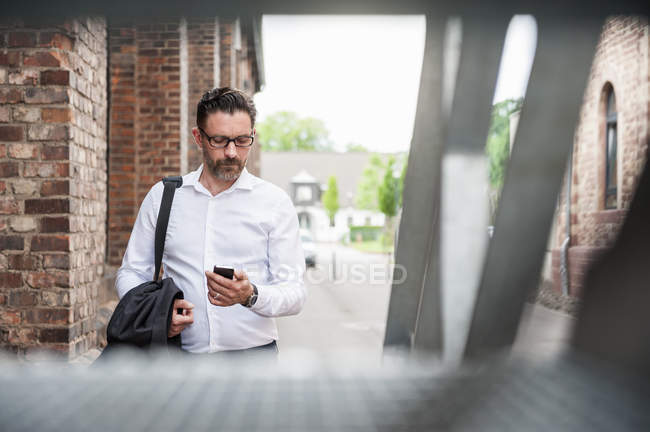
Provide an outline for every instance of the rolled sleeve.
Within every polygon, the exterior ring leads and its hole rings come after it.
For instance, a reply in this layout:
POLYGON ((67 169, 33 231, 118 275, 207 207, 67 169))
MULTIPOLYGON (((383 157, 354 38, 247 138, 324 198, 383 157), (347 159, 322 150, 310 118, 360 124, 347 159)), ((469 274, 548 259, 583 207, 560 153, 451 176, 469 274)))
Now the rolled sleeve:
POLYGON ((276 208, 273 226, 269 233, 268 240, 268 258, 270 278, 269 283, 255 284, 258 290, 258 298, 252 310, 261 315, 271 317, 294 315, 301 311, 306 300, 307 294, 303 279, 305 268, 305 260, 299 233, 299 226, 296 210, 287 195, 276 208))

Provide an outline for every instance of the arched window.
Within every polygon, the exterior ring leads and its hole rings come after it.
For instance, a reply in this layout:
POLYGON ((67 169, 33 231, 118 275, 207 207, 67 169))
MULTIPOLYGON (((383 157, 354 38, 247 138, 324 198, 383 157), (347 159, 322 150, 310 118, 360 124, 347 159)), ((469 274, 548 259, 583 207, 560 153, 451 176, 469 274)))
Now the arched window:
POLYGON ((616 100, 614 90, 611 86, 607 89, 606 116, 605 151, 605 209, 613 209, 617 208, 617 119, 616 100))

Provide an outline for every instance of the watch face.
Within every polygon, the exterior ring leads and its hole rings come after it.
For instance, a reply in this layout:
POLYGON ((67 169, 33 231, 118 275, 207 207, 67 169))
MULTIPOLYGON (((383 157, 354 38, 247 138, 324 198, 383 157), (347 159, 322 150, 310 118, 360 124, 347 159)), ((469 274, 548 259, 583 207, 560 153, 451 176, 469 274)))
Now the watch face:
POLYGON ((256 293, 254 294, 253 294, 250 300, 250 305, 252 306, 256 303, 258 296, 256 293))

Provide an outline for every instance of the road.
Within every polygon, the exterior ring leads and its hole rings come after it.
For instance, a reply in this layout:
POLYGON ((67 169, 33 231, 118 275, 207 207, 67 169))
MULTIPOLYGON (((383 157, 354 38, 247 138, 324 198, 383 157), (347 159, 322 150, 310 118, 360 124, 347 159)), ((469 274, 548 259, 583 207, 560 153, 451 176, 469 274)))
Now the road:
MULTIPOLYGON (((327 360, 355 359, 362 356, 367 360, 380 362, 391 288, 391 268, 388 255, 363 253, 350 248, 332 244, 319 244, 317 267, 308 270, 305 276, 308 296, 303 312, 296 316, 278 318, 280 357, 284 354, 292 357, 301 352, 327 360), (336 257, 336 278, 332 274, 332 256, 334 252, 336 257)), ((513 349, 513 353, 539 360, 548 360, 557 356, 567 347, 574 321, 569 315, 550 310, 540 305, 527 304, 513 349)))
POLYGON ((381 354, 390 294, 391 276, 388 255, 363 253, 340 245, 326 244, 319 244, 316 268, 308 269, 305 278, 308 294, 307 301, 302 312, 297 316, 277 318, 280 352, 308 351, 320 357, 337 358, 347 353, 351 355, 363 353, 367 356, 379 359, 381 354), (332 275, 333 253, 336 261, 336 276, 332 275))

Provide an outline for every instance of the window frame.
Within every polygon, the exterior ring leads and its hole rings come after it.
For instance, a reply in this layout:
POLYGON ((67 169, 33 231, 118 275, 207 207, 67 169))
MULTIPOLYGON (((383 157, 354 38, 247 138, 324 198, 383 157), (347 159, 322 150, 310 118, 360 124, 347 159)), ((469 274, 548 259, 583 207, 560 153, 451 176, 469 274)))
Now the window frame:
POLYGON ((612 85, 608 83, 604 89, 604 138, 603 142, 604 156, 604 171, 603 208, 606 210, 614 210, 618 208, 618 116, 616 100, 616 93, 612 85))

